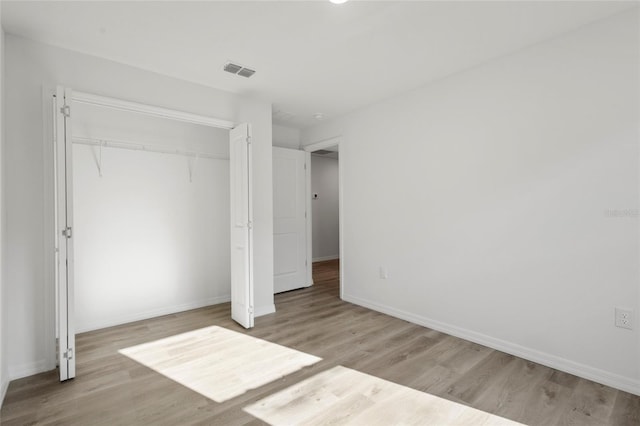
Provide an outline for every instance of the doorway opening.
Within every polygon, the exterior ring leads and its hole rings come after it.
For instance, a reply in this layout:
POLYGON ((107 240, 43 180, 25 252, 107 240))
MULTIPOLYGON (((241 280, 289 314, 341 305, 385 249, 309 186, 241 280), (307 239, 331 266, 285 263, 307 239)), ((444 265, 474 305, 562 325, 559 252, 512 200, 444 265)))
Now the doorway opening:
POLYGON ((323 286, 329 291, 335 291, 342 299, 344 294, 343 265, 344 265, 342 240, 343 236, 342 223, 342 169, 340 159, 340 138, 333 138, 320 142, 305 146, 304 150, 310 153, 310 166, 307 174, 308 200, 308 209, 311 213, 311 220, 307 222, 312 265, 313 282, 315 286, 323 286))
POLYGON ((246 328, 253 327, 253 281, 250 125, 233 123, 208 117, 73 91, 59 86, 53 99, 54 146, 53 158, 55 181, 53 198, 55 257, 55 332, 53 338, 61 382, 76 376, 75 334, 147 318, 230 301, 232 318, 246 328))

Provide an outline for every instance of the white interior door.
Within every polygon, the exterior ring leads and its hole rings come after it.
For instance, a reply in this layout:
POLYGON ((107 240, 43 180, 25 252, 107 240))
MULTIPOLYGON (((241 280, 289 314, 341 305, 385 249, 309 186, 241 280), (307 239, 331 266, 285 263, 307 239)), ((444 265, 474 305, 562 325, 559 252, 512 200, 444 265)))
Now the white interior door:
POLYGON ((231 205, 230 215, 231 219, 231 301, 232 319, 248 329, 254 326, 253 297, 253 277, 252 228, 251 181, 251 150, 250 129, 248 124, 241 124, 230 130, 230 165, 231 205))
POLYGON ((274 235, 274 289, 275 293, 306 287, 311 284, 307 279, 307 270, 309 266, 307 249, 306 202, 306 160, 307 154, 303 151, 273 147, 273 183, 274 235))
POLYGON ((74 316, 74 287, 73 212, 72 152, 71 121, 71 104, 72 94, 70 89, 58 87, 56 91, 56 136, 55 140, 56 170, 56 212, 57 220, 56 229, 57 275, 56 273, 58 339, 57 344, 60 381, 75 378, 75 339, 74 316))

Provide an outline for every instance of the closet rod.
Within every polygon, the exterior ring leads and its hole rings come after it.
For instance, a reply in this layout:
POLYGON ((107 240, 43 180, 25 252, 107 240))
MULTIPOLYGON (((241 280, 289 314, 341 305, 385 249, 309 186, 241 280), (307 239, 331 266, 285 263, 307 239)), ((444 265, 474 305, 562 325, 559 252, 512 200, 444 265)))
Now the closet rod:
POLYGON ((169 149, 151 145, 147 145, 140 143, 107 139, 90 138, 74 136, 73 139, 73 143, 78 144, 94 146, 98 146, 150 152, 178 155, 189 157, 205 158, 225 160, 229 160, 229 157, 223 155, 180 150, 169 149))

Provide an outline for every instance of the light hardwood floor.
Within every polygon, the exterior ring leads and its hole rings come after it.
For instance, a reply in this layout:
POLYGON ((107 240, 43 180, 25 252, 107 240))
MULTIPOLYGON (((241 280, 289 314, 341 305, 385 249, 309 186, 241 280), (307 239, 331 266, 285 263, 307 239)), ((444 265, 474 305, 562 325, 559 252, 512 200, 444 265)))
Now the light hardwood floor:
POLYGON ((307 426, 350 425, 383 426, 394 425, 413 426, 436 425, 477 426, 522 426, 522 424, 480 410, 354 370, 341 366, 337 366, 313 376, 243 409, 272 425, 303 425, 307 426))
POLYGON ((217 402, 226 401, 320 361, 321 358, 258 338, 217 326, 210 326, 185 333, 120 350, 120 353, 185 386, 217 402))
POLYGON ((54 371, 11 382, 0 416, 2 425, 60 424, 75 425, 256 425, 265 423, 244 412, 243 408, 314 375, 340 365, 529 425, 640 425, 640 397, 635 396, 425 328, 341 301, 338 296, 339 285, 336 260, 314 264, 314 287, 276 295, 277 313, 256 319, 256 328, 245 331, 231 321, 229 303, 77 335, 77 379, 60 384, 54 371), (117 353, 121 349, 211 325, 218 325, 296 349, 323 358, 321 362, 222 403, 216 403, 117 353))

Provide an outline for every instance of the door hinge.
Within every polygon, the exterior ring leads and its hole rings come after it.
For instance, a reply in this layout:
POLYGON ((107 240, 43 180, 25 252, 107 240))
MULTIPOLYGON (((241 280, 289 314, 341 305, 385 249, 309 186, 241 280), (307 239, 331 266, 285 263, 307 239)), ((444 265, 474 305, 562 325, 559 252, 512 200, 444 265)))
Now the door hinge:
POLYGON ((252 143, 252 139, 251 137, 247 137, 247 143, 250 144, 252 143))
POLYGON ((72 236, 72 229, 71 227, 67 227, 62 231, 62 235, 66 237, 67 238, 71 238, 72 236))
POLYGON ((304 168, 306 171, 307 167, 307 165, 305 162, 304 164, 304 168))
POLYGON ((254 312, 253 307, 249 307, 248 309, 248 313, 251 314, 255 313, 254 312))
POLYGON ((69 360, 73 359, 73 348, 68 348, 64 353, 64 358, 68 359, 69 360))
POLYGON ((252 221, 248 221, 247 225, 248 229, 252 229, 252 221))
POLYGON ((307 213, 305 210, 305 220, 307 217, 307 213))
POLYGON ((66 117, 70 117, 70 106, 68 105, 64 105, 64 106, 60 108, 60 112, 66 117))

